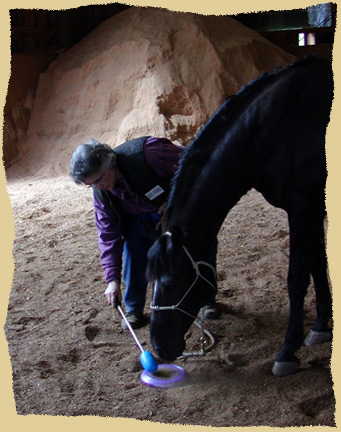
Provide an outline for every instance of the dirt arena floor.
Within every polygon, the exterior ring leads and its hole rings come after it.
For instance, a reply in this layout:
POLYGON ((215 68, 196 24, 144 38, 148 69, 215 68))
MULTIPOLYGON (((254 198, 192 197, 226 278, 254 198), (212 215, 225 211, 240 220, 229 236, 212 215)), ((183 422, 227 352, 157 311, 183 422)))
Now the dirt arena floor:
MULTIPOLYGON (((221 229, 218 262, 219 288, 218 300, 223 312, 221 319, 207 322, 207 328, 216 338, 216 346, 205 356, 175 361, 186 370, 187 378, 181 387, 157 389, 141 384, 140 377, 139 352, 131 336, 121 329, 121 317, 107 305, 104 295, 105 286, 100 265, 90 191, 74 185, 69 178, 61 177, 52 179, 9 180, 8 188, 15 219, 15 240, 13 249, 15 268, 5 328, 11 358, 16 409, 19 415, 42 414, 53 416, 94 416, 131 418, 163 423, 222 427, 235 426, 335 426, 335 404, 330 364, 332 345, 328 343, 313 347, 302 347, 298 353, 302 364, 298 374, 283 378, 274 377, 271 373, 272 364, 283 341, 288 315, 288 299, 286 285, 289 240, 286 213, 272 207, 255 191, 250 191, 229 214, 221 229)), ((314 320, 314 293, 311 285, 305 304, 305 329, 307 333, 314 320)), ((200 335, 194 326, 188 334, 188 350, 196 349, 200 335)), ((151 350, 147 326, 136 332, 145 349, 151 350)))

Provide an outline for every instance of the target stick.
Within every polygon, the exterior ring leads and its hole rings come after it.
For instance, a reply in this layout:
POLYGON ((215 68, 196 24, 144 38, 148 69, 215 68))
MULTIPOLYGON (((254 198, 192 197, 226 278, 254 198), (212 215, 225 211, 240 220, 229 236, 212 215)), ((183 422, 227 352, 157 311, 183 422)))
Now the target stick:
POLYGON ((117 308, 119 311, 125 322, 137 345, 141 352, 140 359, 140 361, 142 366, 147 372, 151 373, 155 373, 158 369, 158 365, 155 358, 149 351, 145 351, 142 346, 135 333, 131 325, 127 319, 120 305, 118 305, 117 308))

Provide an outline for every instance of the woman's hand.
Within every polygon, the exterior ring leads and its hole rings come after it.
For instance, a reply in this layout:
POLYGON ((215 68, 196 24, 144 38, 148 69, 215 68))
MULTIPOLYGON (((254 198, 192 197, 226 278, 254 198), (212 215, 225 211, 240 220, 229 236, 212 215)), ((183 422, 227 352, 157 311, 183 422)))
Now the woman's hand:
POLYGON ((158 213, 161 217, 161 219, 162 219, 167 206, 167 202, 164 202, 158 209, 158 213))
POLYGON ((167 202, 164 202, 158 209, 158 213, 160 216, 160 220, 156 225, 155 229, 157 232, 160 228, 162 234, 163 229, 166 224, 165 209, 166 211, 167 206, 167 202))
POLYGON ((109 304, 116 308, 119 304, 120 306, 122 302, 122 295, 119 282, 114 280, 114 281, 109 282, 107 288, 104 293, 107 298, 109 304))

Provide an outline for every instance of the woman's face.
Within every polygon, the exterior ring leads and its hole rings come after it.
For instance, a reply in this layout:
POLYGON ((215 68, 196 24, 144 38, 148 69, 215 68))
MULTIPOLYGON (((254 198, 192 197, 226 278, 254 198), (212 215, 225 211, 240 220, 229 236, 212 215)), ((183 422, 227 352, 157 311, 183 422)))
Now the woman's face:
POLYGON ((105 170, 102 170, 97 173, 90 176, 85 179, 84 183, 86 186, 96 188, 100 190, 112 190, 120 178, 118 172, 113 165, 105 170))

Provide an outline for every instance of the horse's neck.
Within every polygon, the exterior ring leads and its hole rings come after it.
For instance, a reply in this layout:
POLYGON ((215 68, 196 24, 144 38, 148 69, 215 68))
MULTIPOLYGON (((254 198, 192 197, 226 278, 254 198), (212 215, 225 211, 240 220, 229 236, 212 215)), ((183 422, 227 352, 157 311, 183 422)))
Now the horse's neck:
MULTIPOLYGON (((254 187, 262 193, 271 191, 271 184, 266 186, 262 180, 264 168, 264 158, 268 159, 268 152, 274 139, 273 133, 274 127, 284 127, 278 119, 282 115, 287 115, 285 106, 297 108, 295 89, 299 90, 299 86, 303 84, 302 71, 295 66, 275 75, 266 76, 250 86, 239 95, 231 99, 221 107, 205 126, 191 146, 190 151, 186 153, 176 179, 169 204, 171 224, 180 226, 188 238, 198 237, 199 242, 217 234, 228 212, 250 188, 254 187), (276 100, 277 105, 284 100, 287 105, 279 104, 269 125, 266 123, 276 100), (292 74, 297 74, 297 78, 292 74)), ((272 180, 267 176, 267 182, 272 180)), ((276 173, 272 178, 278 177, 276 173)), ((302 104, 302 109, 307 107, 302 104)))
MULTIPOLYGON (((265 109, 263 104, 257 104, 257 96, 261 91, 263 85, 261 81, 249 86, 239 95, 228 99, 212 117, 199 134, 186 153, 182 164, 175 180, 175 187, 172 192, 169 205, 174 225, 180 225, 188 236, 198 236, 205 238, 217 234, 228 212, 251 187, 259 170, 257 165, 259 161, 256 146, 252 145, 264 132, 259 130, 258 121, 259 111, 265 109)), ((274 79, 270 76, 263 79, 270 82, 274 79)))
MULTIPOLYGON (((187 195, 182 198, 171 210, 171 218, 170 223, 181 227, 186 237, 198 243, 204 242, 208 239, 215 238, 228 212, 251 187, 251 170, 245 161, 245 152, 240 147, 236 149, 233 144, 234 138, 227 146, 227 136, 221 143, 221 149, 216 149, 207 159, 200 172, 196 177, 192 187, 187 191, 187 195)), ((186 184, 182 186, 186 189, 186 184)))

